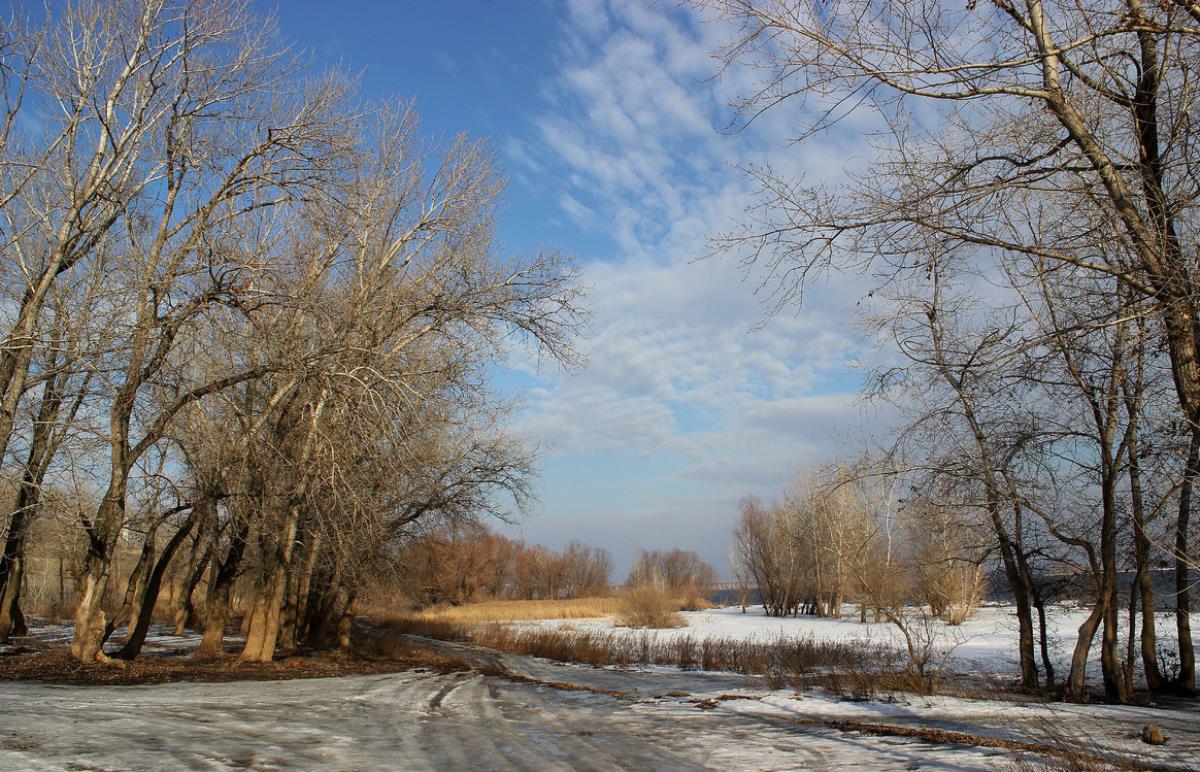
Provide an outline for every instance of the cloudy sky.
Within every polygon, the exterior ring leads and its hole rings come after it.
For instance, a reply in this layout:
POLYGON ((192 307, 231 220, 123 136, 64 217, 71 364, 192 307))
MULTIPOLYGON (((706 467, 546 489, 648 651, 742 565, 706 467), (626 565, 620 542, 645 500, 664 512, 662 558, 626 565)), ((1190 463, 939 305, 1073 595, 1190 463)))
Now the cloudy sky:
POLYGON ((855 447, 884 420, 855 396, 871 351, 856 337, 852 319, 868 284, 859 276, 835 276, 808 292, 803 308, 787 308, 768 319, 762 279, 728 259, 710 256, 709 236, 729 229, 750 201, 750 184, 735 166, 769 164, 777 171, 834 181, 868 154, 861 123, 844 123, 835 133, 800 147, 789 146, 797 115, 780 109, 741 132, 729 133, 730 100, 754 87, 753 72, 718 73, 712 53, 732 31, 671 3, 594 0, 562 2, 327 3, 314 0, 276 5, 282 30, 319 61, 360 70, 367 96, 413 95, 431 138, 462 131, 488 138, 511 183, 500 229, 506 248, 518 251, 553 244, 576 256, 583 273, 591 322, 584 366, 570 373, 516 357, 497 377, 500 387, 524 398, 517 428, 543 446, 539 504, 513 533, 555 547, 575 537, 609 548, 623 569, 638 547, 681 546, 699 551, 727 575, 726 551, 738 500, 747 495, 773 496, 801 466, 855 447))

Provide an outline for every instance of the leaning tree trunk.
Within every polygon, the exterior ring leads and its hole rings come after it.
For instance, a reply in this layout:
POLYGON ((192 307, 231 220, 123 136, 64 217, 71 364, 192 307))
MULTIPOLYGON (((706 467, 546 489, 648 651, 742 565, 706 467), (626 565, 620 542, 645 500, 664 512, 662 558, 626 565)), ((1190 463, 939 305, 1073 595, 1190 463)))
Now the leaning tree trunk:
MULTIPOLYGON (((178 636, 183 635, 188 627, 194 627, 196 623, 196 615, 193 598, 196 589, 209 566, 214 547, 214 543, 210 538, 207 545, 198 559, 193 558, 189 563, 190 568, 179 590, 178 604, 173 616, 174 628, 174 634, 178 636)), ((199 542, 203 535, 202 533, 195 541, 199 542)))
POLYGON ((137 617, 145 591, 149 574, 154 563, 156 547, 155 540, 158 524, 156 523, 145 536, 139 558, 127 582, 126 590, 121 607, 107 623, 105 629, 103 643, 111 637, 119 625, 128 620, 128 630, 132 630, 137 622, 137 617))
POLYGON ((168 542, 145 583, 136 623, 132 623, 132 629, 122 649, 116 654, 117 658, 129 660, 137 657, 144 645, 160 590, 162 579, 175 553, 191 531, 197 519, 197 513, 195 509, 185 522, 168 542))
POLYGON ((1088 617, 1079 627, 1077 639, 1073 652, 1066 684, 1065 696, 1068 700, 1083 701, 1086 697, 1086 673, 1088 656, 1096 633, 1103 619, 1105 610, 1102 600, 1098 600, 1088 617))

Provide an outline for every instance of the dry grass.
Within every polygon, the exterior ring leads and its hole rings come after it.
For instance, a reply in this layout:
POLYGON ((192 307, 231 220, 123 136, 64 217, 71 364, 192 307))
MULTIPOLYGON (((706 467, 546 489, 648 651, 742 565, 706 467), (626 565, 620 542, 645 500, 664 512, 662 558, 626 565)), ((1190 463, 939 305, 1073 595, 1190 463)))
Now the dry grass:
POLYGON ((411 613, 410 617, 422 620, 472 624, 479 623, 521 621, 545 619, 579 619, 603 617, 619 614, 624 608, 622 601, 615 597, 590 597, 565 600, 497 600, 453 606, 438 606, 411 613))
POLYGON ((622 609, 618 617, 620 626, 635 628, 649 628, 653 629, 676 628, 685 626, 687 622, 677 613, 680 609, 680 601, 674 598, 664 589, 655 585, 644 585, 627 589, 620 594, 622 609))
POLYGON ((774 688, 791 685, 799 688, 821 684, 820 676, 833 671, 883 674, 900 660, 897 652, 884 646, 809 638, 782 638, 772 641, 725 638, 694 638, 690 635, 661 637, 650 630, 635 634, 613 630, 571 630, 516 626, 498 623, 475 625, 412 616, 375 622, 396 632, 446 640, 469 642, 501 651, 598 666, 665 665, 694 670, 722 671, 765 676, 774 688))
MULTIPOLYGON (((618 596, 594 597, 559 600, 492 600, 453 606, 437 606, 407 613, 404 618, 435 622, 446 622, 458 624, 479 624, 539 620, 566 620, 624 616, 631 609, 627 592, 618 596)), ((700 610, 712 607, 706 600, 698 597, 680 598, 667 598, 662 601, 668 608, 667 614, 682 610, 700 610)), ((383 608, 367 608, 365 616, 379 618, 392 616, 383 608)))

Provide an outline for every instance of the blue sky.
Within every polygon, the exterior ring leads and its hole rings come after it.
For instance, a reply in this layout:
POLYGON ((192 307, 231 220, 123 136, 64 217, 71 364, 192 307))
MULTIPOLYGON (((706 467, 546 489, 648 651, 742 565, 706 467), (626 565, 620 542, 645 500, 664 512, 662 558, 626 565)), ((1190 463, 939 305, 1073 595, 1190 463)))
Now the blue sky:
POLYGON ((804 309, 787 308, 764 325, 765 299, 754 292, 762 279, 727 259, 707 258, 709 235, 730 228, 749 202, 750 185, 733 165, 770 163, 775 170, 833 182, 867 155, 858 122, 843 123, 837 133, 799 147, 787 146, 795 115, 780 109, 737 135, 719 131, 730 119, 729 100, 753 87, 753 73, 733 71, 715 79, 716 63, 710 54, 731 31, 672 4, 612 1, 446 2, 431 3, 366 1, 262 3, 277 10, 282 31, 321 63, 361 70, 366 97, 415 96, 426 133, 440 137, 462 131, 488 139, 511 182, 499 229, 505 246, 520 251, 553 244, 578 257, 592 320, 585 367, 569 374, 516 357, 497 382, 525 399, 515 427, 544 447, 539 504, 511 534, 557 547, 576 536, 612 550, 622 571, 637 548, 680 546, 697 550, 727 575, 726 551, 738 500, 745 495, 775 496, 802 465, 833 456, 884 421, 857 403, 858 361, 870 357, 853 328, 854 308, 867 289, 861 276, 834 276, 808 295, 804 309))

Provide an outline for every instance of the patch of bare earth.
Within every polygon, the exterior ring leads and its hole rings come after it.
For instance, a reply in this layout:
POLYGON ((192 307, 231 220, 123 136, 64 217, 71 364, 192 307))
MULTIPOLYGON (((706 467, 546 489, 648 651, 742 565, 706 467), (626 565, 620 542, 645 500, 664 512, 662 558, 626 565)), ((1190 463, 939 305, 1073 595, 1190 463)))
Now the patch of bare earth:
POLYGON ((423 668, 445 673, 468 670, 466 665, 424 648, 391 644, 384 647, 365 644, 361 650, 349 655, 324 652, 305 653, 268 663, 242 663, 233 655, 215 660, 201 660, 186 656, 143 656, 131 661, 114 660, 109 663, 81 663, 72 658, 66 646, 28 647, 20 653, 0 657, 0 680, 32 680, 59 684, 98 685, 124 685, 193 682, 259 681, 335 677, 387 673, 423 668))

